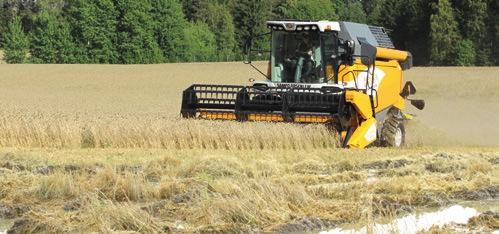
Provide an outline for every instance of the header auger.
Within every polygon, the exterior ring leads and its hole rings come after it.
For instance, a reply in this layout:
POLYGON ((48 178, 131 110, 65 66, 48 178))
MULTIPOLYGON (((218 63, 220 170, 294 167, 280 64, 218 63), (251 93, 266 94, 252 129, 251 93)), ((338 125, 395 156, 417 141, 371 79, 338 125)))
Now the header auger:
MULTIPOLYGON (((412 116, 404 114, 408 97, 417 91, 411 81, 404 84, 403 71, 412 68, 412 55, 408 52, 395 49, 384 28, 347 22, 311 21, 267 21, 271 37, 271 46, 269 68, 264 81, 252 81, 252 86, 208 85, 193 85, 184 91, 181 112, 183 118, 196 118, 214 120, 257 121, 327 124, 334 127, 341 135, 343 146, 347 148, 364 148, 376 142, 383 146, 400 147, 405 143, 405 133, 404 122, 412 116)), ((251 64, 252 52, 262 53, 262 50, 252 50, 250 40, 247 45, 248 64, 251 64)), ((422 110, 424 106, 424 100, 410 100, 411 104, 422 110)))

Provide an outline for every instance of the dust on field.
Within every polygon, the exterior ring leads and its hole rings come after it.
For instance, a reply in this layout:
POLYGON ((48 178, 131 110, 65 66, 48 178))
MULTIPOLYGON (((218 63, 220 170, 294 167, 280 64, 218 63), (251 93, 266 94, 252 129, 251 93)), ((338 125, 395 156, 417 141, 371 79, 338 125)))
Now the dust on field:
POLYGON ((427 106, 424 111, 409 110, 417 115, 416 120, 420 126, 418 136, 422 144, 453 144, 485 146, 499 146, 499 123, 496 118, 499 113, 499 83, 499 67, 481 68, 466 68, 450 67, 448 68, 415 68, 407 72, 406 79, 414 82, 418 91, 417 97, 426 100, 427 106))

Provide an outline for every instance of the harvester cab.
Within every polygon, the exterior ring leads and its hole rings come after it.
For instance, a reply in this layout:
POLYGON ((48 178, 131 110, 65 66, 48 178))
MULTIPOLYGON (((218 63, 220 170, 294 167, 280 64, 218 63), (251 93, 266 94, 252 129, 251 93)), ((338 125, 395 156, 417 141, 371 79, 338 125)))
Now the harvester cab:
MULTIPOLYGON (((343 147, 352 148, 364 148, 376 142, 383 146, 400 147, 405 143, 405 120, 412 118, 403 112, 406 107, 406 100, 417 91, 411 82, 404 84, 403 71, 412 68, 412 58, 411 53, 394 49, 393 44, 384 28, 348 22, 312 21, 267 21, 271 39, 271 48, 269 52, 269 67, 266 73, 259 71, 267 78, 261 82, 253 80, 251 86, 213 85, 193 85, 183 92, 181 115, 185 118, 195 118, 217 120, 287 122, 307 124, 312 123, 326 124, 340 133, 343 147)), ((251 60, 252 52, 256 51, 261 54, 263 50, 253 50, 251 40, 247 44, 247 63, 253 66, 251 60)), ((418 109, 424 109, 424 100, 409 100, 418 109)))

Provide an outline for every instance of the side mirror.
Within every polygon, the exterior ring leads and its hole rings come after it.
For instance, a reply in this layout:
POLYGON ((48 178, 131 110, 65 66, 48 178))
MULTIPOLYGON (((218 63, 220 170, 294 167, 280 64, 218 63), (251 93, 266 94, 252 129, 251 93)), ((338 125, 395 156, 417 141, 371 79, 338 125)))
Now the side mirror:
POLYGON ((355 41, 351 40, 349 40, 345 42, 344 47, 345 49, 346 63, 351 66, 354 64, 354 60, 355 46, 355 41))
POLYGON ((355 50, 355 41, 351 40, 350 40, 346 41, 347 54, 348 53, 353 55, 355 50))
POLYGON ((270 79, 267 74, 266 74, 260 70, 255 66, 252 63, 252 57, 253 53, 251 52, 257 52, 258 59, 263 56, 264 50, 260 49, 258 50, 254 50, 252 49, 253 39, 257 38, 262 38, 265 36, 270 35, 270 31, 269 33, 262 34, 255 37, 250 38, 245 41, 244 48, 244 54, 245 58, 244 59, 244 63, 249 65, 259 72, 259 73, 265 77, 265 78, 270 79))

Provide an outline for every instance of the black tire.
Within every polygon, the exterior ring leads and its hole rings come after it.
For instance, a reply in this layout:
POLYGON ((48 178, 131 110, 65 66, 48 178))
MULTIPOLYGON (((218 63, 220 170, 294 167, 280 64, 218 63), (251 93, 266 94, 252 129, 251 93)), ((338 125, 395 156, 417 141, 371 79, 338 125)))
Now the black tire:
POLYGON ((399 110, 391 110, 388 114, 383 124, 381 135, 381 145, 385 147, 393 147, 397 148, 405 146, 406 131, 405 130, 404 120, 401 118, 399 110))

